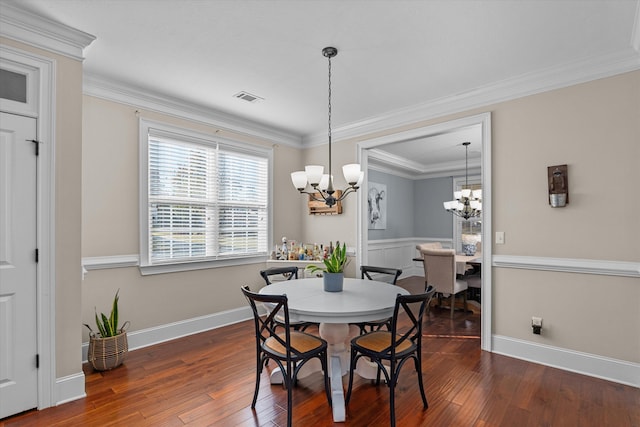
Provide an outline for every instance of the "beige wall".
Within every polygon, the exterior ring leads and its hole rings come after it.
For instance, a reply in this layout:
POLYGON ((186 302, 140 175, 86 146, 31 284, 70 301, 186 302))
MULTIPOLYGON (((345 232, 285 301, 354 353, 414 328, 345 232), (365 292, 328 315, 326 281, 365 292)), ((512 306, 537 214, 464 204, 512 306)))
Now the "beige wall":
MULTIPOLYGON (((538 257, 640 262, 638 220, 640 205, 637 188, 640 176, 640 72, 636 71, 502 103, 359 138, 364 140, 485 112, 492 113, 492 230, 505 232, 505 245, 493 245, 493 255, 533 256, 538 257), (568 164, 570 203, 566 208, 554 209, 547 204, 547 166, 568 164)), ((493 334, 638 363, 640 359, 640 281, 636 278, 501 268, 493 268, 493 334), (531 316, 541 316, 544 320, 544 333, 538 336, 531 333, 531 316)))
POLYGON ((58 58, 57 67, 56 90, 58 95, 56 99, 56 201, 56 228, 55 232, 56 268, 56 361, 58 378, 71 374, 75 374, 81 370, 81 352, 77 347, 80 338, 79 329, 80 313, 78 309, 81 303, 81 228, 82 146, 82 65, 78 62, 63 58, 58 58))
MULTIPOLYGON (((640 174, 640 72, 633 72, 499 104, 492 108, 493 146, 493 231, 505 231, 505 245, 494 245, 494 254, 640 262, 640 232, 637 227, 640 198, 636 197, 640 174), (566 208, 554 209, 547 204, 546 167, 566 163, 569 169, 570 204, 566 208)), ((561 273, 495 268, 494 273, 494 333, 506 336, 633 362, 640 361, 640 279, 611 276, 561 273), (538 336, 531 334, 530 320, 533 315, 543 317, 545 334, 538 336)))
MULTIPOLYGON (((83 159, 83 257, 130 255, 139 253, 138 216, 138 126, 139 116, 172 124, 197 131, 248 142, 273 149, 274 165, 274 242, 284 235, 303 235, 299 198, 291 184, 289 175, 292 168, 300 168, 302 154, 300 150, 222 131, 216 133, 216 129, 210 126, 142 110, 137 113, 134 107, 85 95, 83 128, 84 136, 83 159)), ((82 284, 82 321, 93 326, 94 306, 100 311, 108 311, 114 294, 120 288, 120 317, 131 322, 130 332, 245 306, 246 302, 239 291, 241 285, 248 284, 255 288, 263 284, 257 272, 265 267, 264 263, 177 273, 142 276, 137 267, 89 271, 82 284)), ((84 340, 89 340, 86 330, 84 340)))
POLYGON ((0 43, 55 60, 55 183, 55 260, 55 309, 56 377, 60 378, 69 375, 76 374, 81 371, 81 241, 82 129, 82 65, 79 61, 38 49, 4 38, 0 38, 0 43))
POLYGON ((634 225, 638 219, 640 198, 634 196, 640 177, 640 72, 635 72, 524 98, 495 106, 492 110, 493 140, 494 230, 505 232, 506 244, 494 247, 494 254, 524 255, 628 261, 638 261, 640 257, 637 246, 640 233, 634 225), (570 202, 564 209, 551 209, 547 202, 547 166, 568 163, 570 202))

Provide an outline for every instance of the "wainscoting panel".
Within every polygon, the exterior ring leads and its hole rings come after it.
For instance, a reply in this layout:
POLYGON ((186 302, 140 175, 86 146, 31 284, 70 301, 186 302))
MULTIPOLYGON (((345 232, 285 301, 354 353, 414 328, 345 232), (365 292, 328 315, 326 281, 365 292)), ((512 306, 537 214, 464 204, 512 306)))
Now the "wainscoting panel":
POLYGON ((403 272, 400 278, 404 278, 414 276, 424 276, 423 264, 412 260, 420 255, 415 248, 417 244, 440 241, 445 248, 451 247, 452 241, 449 239, 417 238, 404 238, 399 239, 370 240, 368 243, 368 259, 367 264, 380 267, 401 268, 403 272))

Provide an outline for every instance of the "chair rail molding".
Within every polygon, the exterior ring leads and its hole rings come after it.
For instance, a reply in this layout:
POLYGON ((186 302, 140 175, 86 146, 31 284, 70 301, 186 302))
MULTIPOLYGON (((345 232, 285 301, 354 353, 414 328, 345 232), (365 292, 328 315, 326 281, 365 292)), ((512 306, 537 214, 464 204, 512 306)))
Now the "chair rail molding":
POLYGON ((640 262, 635 262, 604 260, 561 258, 506 255, 494 255, 492 261, 493 267, 526 269, 587 274, 607 275, 640 278, 640 262))
POLYGON ((88 271, 93 270, 113 268, 134 267, 139 265, 139 254, 130 254, 128 255, 102 256, 98 257, 83 257, 82 262, 83 268, 88 271))

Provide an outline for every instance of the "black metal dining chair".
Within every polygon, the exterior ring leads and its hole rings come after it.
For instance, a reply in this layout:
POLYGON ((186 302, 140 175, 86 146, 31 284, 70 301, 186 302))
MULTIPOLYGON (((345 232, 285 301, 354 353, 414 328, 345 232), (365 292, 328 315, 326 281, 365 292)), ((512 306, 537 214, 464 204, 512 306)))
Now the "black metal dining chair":
POLYGON ((351 340, 351 350, 348 388, 345 400, 346 406, 349 403, 352 391, 354 371, 360 358, 364 357, 375 363, 378 368, 376 385, 380 384, 380 374, 383 374, 390 391, 390 426, 395 427, 395 391, 401 369, 408 360, 413 359, 418 378, 418 383, 424 409, 428 408, 428 403, 425 395, 422 376, 422 334, 423 316, 435 292, 434 286, 429 286, 426 292, 415 295, 397 295, 391 325, 391 331, 376 330, 356 337, 351 340), (400 328, 399 319, 400 314, 405 315, 409 321, 409 326, 400 328), (388 366, 382 363, 387 362, 388 366))
MULTIPOLYGON (((267 286, 272 284, 272 277, 281 277, 285 280, 291 280, 298 279, 298 272, 299 270, 297 266, 287 266, 283 267, 274 267, 260 271, 260 275, 264 280, 267 286)), ((295 330, 305 331, 309 326, 319 326, 319 323, 309 322, 290 322, 291 327, 295 330)), ((278 325, 282 326, 282 319, 278 316, 276 316, 273 321, 278 325)))
MULTIPOLYGON (((402 273, 402 269, 389 268, 385 267, 367 266, 362 265, 360 269, 361 271, 361 278, 366 279, 386 282, 391 284, 396 285, 399 277, 402 273)), ((384 327, 388 330, 390 330, 391 318, 387 318, 385 319, 355 323, 354 325, 358 327, 361 335, 369 331, 379 330, 384 327)))
POLYGON ((287 391, 287 426, 292 426, 293 389, 299 370, 310 360, 316 358, 320 360, 324 378, 324 387, 328 402, 331 407, 331 397, 328 373, 327 342, 321 338, 301 331, 291 329, 289 319, 288 300, 286 295, 265 295, 253 292, 247 286, 243 286, 241 289, 252 310, 254 319, 256 342, 256 383, 251 408, 255 410, 260 384, 261 375, 267 360, 273 360, 280 368, 283 378, 283 384, 287 391), (277 333, 273 320, 278 313, 283 319, 284 332, 277 333), (269 306, 269 313, 263 317, 258 312, 257 303, 261 303, 269 306))

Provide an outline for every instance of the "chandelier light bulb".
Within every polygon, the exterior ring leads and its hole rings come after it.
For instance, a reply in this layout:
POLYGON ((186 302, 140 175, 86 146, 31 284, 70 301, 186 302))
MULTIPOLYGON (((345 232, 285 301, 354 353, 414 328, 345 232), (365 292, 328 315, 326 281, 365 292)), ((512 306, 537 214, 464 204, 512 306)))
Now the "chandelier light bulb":
POLYGON ((324 166, 314 165, 305 166, 305 171, 310 185, 315 186, 319 184, 323 174, 324 170, 324 166))
POLYGON ((294 187, 300 191, 305 189, 307 185, 307 173, 304 171, 297 171, 291 173, 291 177, 294 187))
MULTIPOLYGON (((328 187, 329 189, 330 178, 328 174, 323 174, 321 179, 320 182, 319 186, 318 186, 321 191, 327 191, 328 187)), ((333 182, 333 176, 331 176, 331 182, 333 182)))

